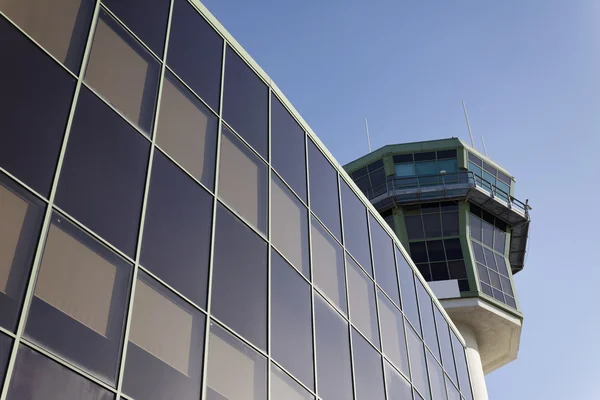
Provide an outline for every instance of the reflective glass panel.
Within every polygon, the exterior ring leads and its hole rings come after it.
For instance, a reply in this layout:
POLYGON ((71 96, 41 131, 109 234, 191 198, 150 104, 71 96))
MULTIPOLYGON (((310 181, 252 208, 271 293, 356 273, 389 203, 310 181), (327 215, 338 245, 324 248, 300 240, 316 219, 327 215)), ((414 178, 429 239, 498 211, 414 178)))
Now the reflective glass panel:
POLYGON ((314 397, 300 385, 292 379, 284 372, 273 364, 271 365, 271 399, 294 400, 314 400, 314 397))
POLYGON ((454 385, 448 378, 447 375, 445 380, 446 382, 447 394, 448 400, 461 400, 461 398, 460 394, 458 390, 454 385))
POLYGON ((44 214, 45 206, 42 202, 0 172, 0 225, 0 325, 6 329, 15 332, 35 252, 44 214))
POLYGON ((272 250, 271 257, 271 353, 273 358, 308 387, 314 388, 312 327, 310 287, 292 267, 288 265, 276 251, 272 250))
POLYGON ((425 237, 422 223, 422 219, 421 215, 406 215, 405 218, 405 223, 409 241, 410 240, 417 239, 421 239, 425 237))
POLYGON ((406 346, 406 340, 404 330, 404 320, 400 311, 396 309, 392 303, 383 295, 378 293, 380 319, 383 347, 383 352, 394 364, 397 368, 409 376, 408 357, 406 346))
POLYGON ((408 319, 415 329, 419 332, 421 332, 419 314, 416 297, 416 290, 414 284, 413 272, 400 250, 396 246, 395 248, 396 260, 401 290, 402 304, 402 308, 408 319))
POLYGON ((447 322, 437 307, 434 307, 434 311, 437 330, 440 347, 443 366, 450 376, 452 380, 457 381, 456 369, 454 363, 454 354, 453 356, 451 341, 449 333, 449 327, 447 322))
POLYGON ((431 238, 438 237, 442 236, 442 229, 440 217, 440 213, 436 213, 432 214, 425 214, 422 216, 424 225, 425 235, 427 238, 431 238))
POLYGON ((268 116, 269 90, 265 84, 237 53, 228 46, 226 52, 223 109, 223 118, 247 143, 266 159, 268 159, 268 116))
POLYGON ((107 7, 149 47, 161 58, 163 53, 168 16, 169 12, 170 0, 130 0, 126 1, 120 0, 101 0, 107 7))
POLYGON ((435 360, 432 356, 430 352, 427 352, 427 360, 430 379, 432 400, 446 400, 445 386, 444 379, 444 374, 441 367, 435 360))
POLYGON ((350 306, 350 319, 355 326, 373 343, 379 347, 379 336, 377 318, 377 310, 375 302, 375 289, 374 284, 371 280, 350 257, 346 257, 346 264, 347 268, 350 306))
POLYGON ((272 174, 271 197, 271 234, 272 242, 283 255, 306 277, 310 280, 310 274, 308 240, 308 213, 306 208, 279 178, 274 174, 272 174))
POLYGON ((4 382, 6 370, 12 349, 12 339, 4 334, 0 334, 0 382, 4 382))
MULTIPOLYGON (((83 53, 86 43, 95 3, 93 0, 65 0, 58 2, 51 2, 44 0, 0 0, 0 10, 27 33, 52 55, 62 62, 73 72, 78 74, 83 53)), ((38 65, 34 64, 37 70, 38 65)))
POLYGON ((309 141, 308 147, 309 169, 310 193, 310 208, 336 237, 341 240, 340 212, 339 208, 338 185, 338 181, 337 172, 313 142, 309 141))
MULTIPOLYGON (((1 69, 0 88, 0 105, 2 109, 2 128, 0 132, 0 166, 32 188, 48 198, 53 180, 76 82, 66 71, 53 61, 15 28, 4 18, 0 18, 0 51, 3 60, 1 69)), ((46 1, 0 0, 0 9, 6 13, 7 6, 19 11, 24 3, 33 3, 25 8, 34 10, 38 4, 45 4, 44 8, 51 8, 55 5, 46 1)), ((47 19, 47 13, 40 11, 40 15, 47 19)))
POLYGON ((349 187, 344 180, 341 180, 341 191, 343 215, 344 235, 344 240, 346 248, 367 272, 372 275, 371 260, 369 245, 369 241, 366 209, 364 205, 349 187))
POLYGON ((410 383, 395 370, 389 363, 385 362, 385 369, 386 381, 387 387, 388 399, 393 400, 412 400, 411 387, 410 383))
POLYGON ((342 249, 332 236, 328 233, 316 219, 311 218, 312 246, 313 278, 315 285, 319 287, 332 302, 343 311, 346 312, 346 295, 343 258, 342 249))
POLYGON ((314 296, 316 343, 317 373, 319 397, 324 400, 352 400, 353 396, 350 353, 348 331, 348 325, 340 315, 335 311, 315 292, 314 296))
POLYGON ((415 242, 409 244, 411 259, 416 263, 421 263, 429 261, 427 253, 427 248, 425 242, 415 242))
POLYGON ((482 220, 472 214, 469 215, 470 225, 470 233, 471 237, 481 242, 482 240, 482 220))
POLYGON ((383 378, 382 359, 379 353, 359 334, 353 329, 352 336, 356 393, 356 400, 385 400, 385 394, 383 378))
POLYGON ((434 318, 431 298, 422 284, 419 280, 417 283, 417 288, 422 327, 423 327, 423 333, 425 342, 434 353, 439 360, 440 357, 440 351, 437 339, 436 328, 434 318))
POLYGON ((399 290, 398 288, 397 277, 392 240, 379 223, 369 213, 371 233, 371 241, 375 274, 375 280, 398 306, 400 305, 399 290))
POLYGON ((459 216, 457 212, 446 212, 441 214, 442 216, 442 225, 443 229, 442 236, 454 236, 459 235, 459 216))
POLYGON ((465 399, 469 400, 473 399, 471 391, 469 376, 468 371, 465 351, 463 346, 455 334, 451 331, 451 337, 458 377, 460 390, 465 399))
POLYGON ((460 239, 447 239, 443 241, 446 255, 446 259, 451 260, 463 259, 461 246, 460 239))
POLYGON ((493 255, 495 256, 496 263, 498 267, 498 271, 503 275, 508 277, 509 275, 506 260, 504 257, 498 254, 493 255))
POLYGON ((494 231, 494 250, 495 250, 500 253, 504 254, 505 250, 506 240, 506 233, 496 228, 494 231))
POLYGON ((276 96, 272 93, 271 100, 271 145, 272 165, 275 169, 298 195, 304 200, 307 201, 306 168, 305 139, 305 132, 287 110, 276 96))
POLYGON ((207 387, 206 400, 267 400, 267 383, 266 379, 267 369, 266 359, 254 350, 216 324, 211 322, 210 327, 209 347, 207 371, 207 387))
POLYGON ((221 82, 223 41, 210 25, 187 0, 175 0, 173 6, 173 13, 169 38, 169 46, 167 60, 167 65, 198 95, 211 107, 213 111, 218 112, 221 82))
POLYGON ((253 231, 219 203, 216 218, 216 227, 212 282, 212 295, 211 312, 214 316, 261 349, 266 349, 267 323, 267 244, 253 231))
POLYGON ((485 221, 482 221, 483 235, 483 240, 482 240, 484 244, 490 247, 493 247, 493 242, 494 226, 489 223, 485 221))
POLYGON ((265 234, 267 229, 268 181, 268 173, 267 166, 227 128, 223 127, 223 131, 220 151, 218 195, 221 199, 237 212, 249 223, 265 234))
POLYGON ((200 397, 204 339, 205 315, 147 275, 140 271, 137 278, 125 368, 124 383, 124 393, 135 398, 153 400, 172 398, 184 400, 196 400, 200 397))
POLYGON ((59 215, 55 214, 52 219, 44 250, 26 326, 25 333, 28 338, 95 375, 113 385, 116 381, 122 342, 132 266, 121 258, 59 215))
POLYGON ((57 205, 66 212, 114 245, 129 256, 134 258, 137 245, 138 233, 150 148, 150 144, 110 108, 84 86, 80 93, 59 182, 56 198, 57 205))
POLYGON ((7 397, 8 400, 46 400, 50 399, 73 400, 114 400, 114 394, 35 351, 23 345, 20 345, 7 397))
POLYGON ((407 329, 407 339, 409 350, 411 370, 412 382, 422 395, 423 394, 429 400, 429 387, 426 362, 425 357, 425 351, 422 342, 417 335, 412 329, 407 329))
POLYGON ((141 253, 141 264, 165 282, 202 307, 206 306, 209 254, 213 199, 204 189, 190 178, 165 156, 159 152, 155 152, 154 157, 141 253))
POLYGON ((163 84, 160 111, 158 121, 156 142, 160 148, 172 157, 193 176, 209 188, 213 189, 216 152, 216 144, 218 124, 217 117, 170 73, 167 72, 163 84))
POLYGON ((152 128, 160 67, 156 59, 119 24, 105 11, 101 10, 94 36, 92 48, 85 74, 85 81, 130 121, 149 136, 152 128))

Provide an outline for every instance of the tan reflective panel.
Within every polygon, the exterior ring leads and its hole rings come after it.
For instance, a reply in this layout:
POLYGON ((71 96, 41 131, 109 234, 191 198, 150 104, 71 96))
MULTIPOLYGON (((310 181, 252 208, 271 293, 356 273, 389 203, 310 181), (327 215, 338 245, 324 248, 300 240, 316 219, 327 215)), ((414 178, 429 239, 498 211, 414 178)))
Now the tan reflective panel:
POLYGON ((85 81, 129 120, 144 130, 149 132, 151 124, 148 114, 152 115, 150 109, 155 104, 147 102, 147 98, 155 96, 151 92, 155 84, 152 80, 156 73, 157 63, 151 63, 150 57, 140 45, 134 42, 132 38, 108 16, 101 16, 98 20, 91 53, 85 75, 85 81))
POLYGON ((191 348, 193 316, 138 278, 135 290, 135 298, 131 326, 130 341, 187 376, 189 371, 191 348))
POLYGON ((35 291, 37 297, 78 321, 101 335, 106 337, 116 273, 116 267, 62 230, 53 224, 50 228, 35 291))
POLYGON ((280 399, 291 400, 310 400, 315 398, 296 382, 279 369, 273 365, 271 372, 271 397, 276 400, 280 399))
POLYGON ((67 57, 81 5, 83 0, 63 0, 59 1, 37 0, 0 0, 0 10, 4 13, 59 60, 64 62, 67 57))
POLYGON ((216 117, 207 108, 202 106, 198 100, 169 74, 165 80, 162 91, 160 112, 157 130, 157 144, 197 179, 211 187, 214 168, 215 150, 217 124, 216 117))
POLYGON ((311 223, 312 227, 312 245, 314 282, 327 296, 342 310, 346 311, 346 298, 343 257, 340 247, 324 228, 314 218, 311 223))
POLYGON ((233 136, 227 129, 223 128, 224 133, 222 137, 218 192, 220 197, 249 223, 264 233, 266 230, 266 167, 243 143, 233 136))
POLYGON ((8 284, 23 225, 28 207, 28 203, 12 192, 8 189, 0 185, 0 281, 0 291, 8 295, 8 284))
POLYGON ((302 204, 280 180, 274 176, 272 180, 271 193, 271 221, 272 233, 271 235, 273 243, 293 265, 297 269, 309 278, 308 251, 308 229, 307 210, 302 204))

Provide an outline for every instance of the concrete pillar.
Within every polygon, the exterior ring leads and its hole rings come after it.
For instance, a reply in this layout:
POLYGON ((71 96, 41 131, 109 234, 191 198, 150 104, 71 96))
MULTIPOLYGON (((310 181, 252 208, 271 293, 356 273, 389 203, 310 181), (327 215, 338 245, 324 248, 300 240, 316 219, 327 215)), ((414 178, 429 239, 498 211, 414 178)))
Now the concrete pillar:
POLYGON ((462 324, 456 324, 457 327, 464 339, 466 344, 466 356, 470 373, 473 392, 474 400, 488 400, 488 395, 478 346, 477 339, 473 331, 469 326, 462 324))

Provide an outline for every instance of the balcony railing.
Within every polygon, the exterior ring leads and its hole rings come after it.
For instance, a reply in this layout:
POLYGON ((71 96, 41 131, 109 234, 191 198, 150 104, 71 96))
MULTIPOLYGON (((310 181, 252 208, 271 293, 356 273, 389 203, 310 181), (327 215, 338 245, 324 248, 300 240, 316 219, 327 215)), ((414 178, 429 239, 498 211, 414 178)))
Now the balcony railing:
POLYGON ((426 197, 418 195, 424 193, 443 192, 443 194, 456 193, 462 189, 465 193, 472 188, 478 187, 494 198, 505 203, 508 207, 519 211, 528 218, 530 207, 527 201, 523 203, 495 185, 470 171, 463 170, 458 172, 432 175, 427 175, 404 177, 388 177, 386 182, 370 189, 365 193, 370 201, 383 195, 394 196, 410 195, 414 199, 416 194, 419 199, 426 197))

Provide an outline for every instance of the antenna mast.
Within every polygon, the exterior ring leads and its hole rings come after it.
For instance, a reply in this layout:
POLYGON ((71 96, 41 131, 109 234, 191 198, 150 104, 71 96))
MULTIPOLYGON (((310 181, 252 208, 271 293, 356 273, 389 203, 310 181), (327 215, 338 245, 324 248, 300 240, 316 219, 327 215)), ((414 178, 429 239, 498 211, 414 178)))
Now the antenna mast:
POLYGON ((488 156, 484 140, 483 136, 482 135, 481 139, 483 147, 484 152, 486 156, 488 156))
POLYGON ((468 117, 468 115, 465 103, 466 102, 462 101, 462 104, 466 121, 470 138, 471 144, 473 148, 475 148, 474 141, 470 125, 468 117))
POLYGON ((368 146, 369 154, 371 151, 371 144, 369 130, 367 118, 365 118, 366 136, 367 136, 368 146))

